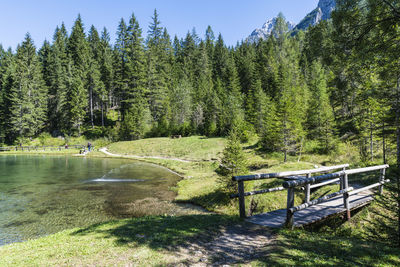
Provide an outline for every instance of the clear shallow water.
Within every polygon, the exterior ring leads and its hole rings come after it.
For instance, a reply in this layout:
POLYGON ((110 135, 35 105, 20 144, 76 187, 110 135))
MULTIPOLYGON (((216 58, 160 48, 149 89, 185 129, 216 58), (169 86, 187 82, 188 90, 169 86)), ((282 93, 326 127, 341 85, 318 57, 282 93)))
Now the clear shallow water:
POLYGON ((135 209, 131 207, 133 203, 149 199, 160 201, 172 200, 175 194, 168 189, 176 184, 179 177, 166 169, 156 165, 129 160, 93 158, 77 158, 66 156, 0 155, 0 245, 22 241, 57 232, 71 227, 82 227, 112 219, 134 216, 135 209))

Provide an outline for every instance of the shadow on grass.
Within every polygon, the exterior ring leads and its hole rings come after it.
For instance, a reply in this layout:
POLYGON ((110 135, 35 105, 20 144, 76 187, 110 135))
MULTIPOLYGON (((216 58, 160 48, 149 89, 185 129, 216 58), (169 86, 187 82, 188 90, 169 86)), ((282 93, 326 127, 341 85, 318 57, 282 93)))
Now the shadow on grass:
MULTIPOLYGON (((251 261, 256 253, 252 240, 258 241, 270 233, 264 229, 255 228, 244 224, 236 217, 211 214, 209 215, 162 216, 155 216, 129 219, 101 224, 97 224, 75 232, 71 235, 95 235, 99 238, 110 238, 114 239, 117 246, 123 246, 131 248, 135 248, 145 246, 159 252, 166 251, 173 252, 182 261, 178 264, 190 265, 200 262, 207 262, 218 265, 224 263, 245 263, 251 261)), ((261 243, 266 243, 263 239, 261 243)))
POLYGON ((229 198, 230 194, 219 189, 215 189, 215 190, 203 195, 195 196, 189 199, 186 199, 182 201, 175 201, 178 203, 182 202, 183 203, 191 203, 189 204, 199 205, 208 209, 209 210, 213 210, 218 206, 223 206, 228 205, 231 201, 235 201, 229 198))
POLYGON ((186 216, 153 216, 130 219, 108 223, 96 224, 72 233, 75 235, 83 235, 96 233, 103 235, 103 238, 116 238, 117 245, 126 245, 131 246, 146 245, 153 249, 160 249, 175 250, 180 247, 199 239, 205 240, 221 231, 222 227, 233 222, 233 218, 228 216, 214 215, 188 215, 186 216), (109 223, 112 226, 108 227, 109 223))
POLYGON ((400 262, 400 251, 380 244, 357 238, 337 235, 332 233, 316 232, 312 233, 305 231, 288 231, 284 230, 280 232, 280 237, 269 251, 268 256, 261 259, 259 261, 269 266, 355 266, 399 266, 400 262))

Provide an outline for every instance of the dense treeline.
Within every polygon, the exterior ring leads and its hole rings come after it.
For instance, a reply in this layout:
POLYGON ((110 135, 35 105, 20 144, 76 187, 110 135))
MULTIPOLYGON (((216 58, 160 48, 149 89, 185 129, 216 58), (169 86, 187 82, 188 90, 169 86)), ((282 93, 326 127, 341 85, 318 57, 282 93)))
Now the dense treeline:
POLYGON ((133 14, 128 21, 120 20, 116 40, 113 46, 106 28, 100 32, 92 25, 87 32, 79 15, 69 35, 64 25, 56 28, 52 43, 46 42, 37 52, 29 33, 14 52, 0 48, 0 132, 1 142, 9 144, 47 132, 53 135, 86 135, 90 137, 105 136, 114 140, 130 140, 154 136, 167 136, 172 134, 218 136, 227 135, 233 127, 241 132, 241 140, 252 134, 260 135, 260 147, 266 151, 282 151, 285 155, 301 153, 307 140, 312 140, 316 152, 324 153, 332 151, 339 139, 357 144, 364 160, 372 160, 379 154, 385 159, 395 140, 396 102, 391 97, 399 91, 399 80, 395 60, 381 66, 382 60, 387 59, 390 54, 382 54, 380 59, 350 44, 349 39, 352 15, 346 1, 338 1, 339 6, 331 21, 323 21, 316 26, 292 36, 283 15, 279 15, 270 38, 256 43, 243 42, 233 47, 226 46, 220 33, 216 38, 210 26, 202 39, 194 30, 181 39, 171 38, 166 29, 162 27, 156 11, 148 28, 146 41, 142 35, 142 29, 133 14))

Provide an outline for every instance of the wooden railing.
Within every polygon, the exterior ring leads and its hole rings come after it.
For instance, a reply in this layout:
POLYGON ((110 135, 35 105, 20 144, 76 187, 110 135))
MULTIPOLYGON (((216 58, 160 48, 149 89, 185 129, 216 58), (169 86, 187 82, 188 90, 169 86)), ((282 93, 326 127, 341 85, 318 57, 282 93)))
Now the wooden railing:
MULTIPOLYGON (((306 178, 299 175, 306 175, 307 178, 311 178, 311 175, 317 173, 325 173, 340 169, 345 170, 350 164, 345 164, 341 165, 316 168, 314 169, 282 172, 276 173, 258 174, 242 176, 235 176, 231 179, 238 182, 238 193, 231 195, 231 198, 239 198, 239 211, 241 219, 246 217, 245 200, 245 196, 247 196, 272 192, 285 190, 284 186, 254 191, 248 192, 244 192, 244 182, 247 181, 258 180, 265 179, 278 178, 289 180, 295 180, 299 178, 306 178)), ((306 193, 305 202, 308 202, 310 198, 310 186, 306 185, 306 193)), ((330 181, 325 181, 331 183, 336 182, 332 180, 330 181)))
POLYGON ((348 220, 351 218, 349 197, 358 193, 369 190, 376 187, 379 187, 379 194, 382 194, 384 184, 391 180, 385 180, 385 171, 390 165, 380 165, 376 166, 349 170, 345 170, 333 173, 311 177, 301 177, 303 178, 296 177, 296 180, 285 181, 283 184, 284 188, 288 189, 287 200, 287 212, 286 225, 290 227, 294 225, 294 213, 320 203, 325 202, 337 196, 343 195, 343 201, 346 212, 346 216, 348 220), (341 187, 339 191, 312 201, 307 201, 301 205, 295 206, 294 205, 295 187, 307 185, 320 185, 327 184, 327 181, 335 181, 339 179, 341 183, 341 187), (380 170, 380 174, 378 183, 367 186, 354 190, 354 187, 349 187, 348 180, 348 175, 368 172, 380 170))
POLYGON ((66 149, 84 149, 87 147, 84 145, 69 145, 67 146, 14 146, 0 147, 0 152, 3 151, 44 151, 48 150, 49 151, 60 151, 66 149))

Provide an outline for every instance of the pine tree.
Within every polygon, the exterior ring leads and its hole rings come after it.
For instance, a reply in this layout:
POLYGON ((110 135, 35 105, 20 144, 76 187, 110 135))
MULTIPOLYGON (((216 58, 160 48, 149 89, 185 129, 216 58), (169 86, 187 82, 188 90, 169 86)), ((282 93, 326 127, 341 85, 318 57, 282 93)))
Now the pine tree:
POLYGON ((101 79, 104 85, 104 90, 100 96, 101 100, 101 125, 105 127, 104 113, 107 109, 107 107, 112 106, 113 89, 114 77, 113 60, 114 62, 113 56, 113 52, 110 43, 110 37, 108 32, 105 27, 102 32, 99 47, 99 65, 100 69, 101 79))
POLYGON ((89 92, 89 103, 90 123, 93 129, 94 125, 94 107, 97 103, 97 106, 102 105, 102 102, 106 94, 106 90, 103 81, 101 80, 100 63, 101 65, 100 52, 100 38, 96 29, 92 24, 88 37, 89 53, 89 57, 87 77, 87 84, 89 92))
POLYGON ((67 53, 67 42, 68 38, 64 23, 61 27, 57 27, 53 39, 53 44, 49 55, 48 64, 49 73, 48 90, 48 108, 49 128, 52 133, 54 132, 61 133, 61 131, 69 132, 70 130, 68 124, 67 116, 68 112, 65 108, 67 89, 67 71, 69 60, 67 53))
POLYGON ((125 103, 120 101, 126 98, 126 93, 128 86, 129 79, 128 78, 128 71, 126 66, 127 62, 127 56, 128 48, 127 50, 128 40, 128 32, 127 25, 122 17, 119 24, 117 34, 117 39, 114 48, 114 54, 115 58, 114 63, 114 85, 115 89, 116 105, 120 107, 120 113, 124 114, 125 110, 127 109, 125 103))
POLYGON ((301 152, 301 148, 305 133, 303 128, 303 124, 305 119, 305 107, 298 103, 305 103, 304 86, 302 79, 299 75, 298 67, 294 64, 289 64, 285 62, 280 66, 279 75, 279 95, 277 105, 277 116, 279 120, 280 142, 277 146, 280 146, 282 151, 284 152, 284 161, 286 161, 288 153, 294 153, 301 152), (294 66, 290 69, 286 66, 294 66))
POLYGON ((173 88, 170 98, 174 100, 171 104, 172 122, 174 134, 189 135, 190 133, 190 121, 192 114, 192 94, 191 96, 192 91, 191 84, 186 80, 181 80, 180 84, 173 88))
POLYGON ((13 141, 8 138, 7 134, 11 127, 10 122, 11 112, 10 114, 11 103, 10 98, 11 94, 10 91, 12 87, 14 80, 15 65, 14 63, 15 57, 12 52, 10 47, 7 51, 3 51, 1 46, 0 53, 1 51, 0 62, 0 119, 0 138, 2 143, 12 143, 13 141))
POLYGON ((145 63, 143 41, 141 34, 141 29, 133 13, 128 26, 124 43, 124 47, 121 47, 123 52, 124 60, 123 64, 125 68, 124 74, 127 78, 122 82, 126 83, 122 89, 121 110, 123 118, 121 128, 121 138, 128 140, 141 138, 144 136, 147 123, 146 117, 147 111, 147 105, 144 100, 146 79, 145 78, 145 63), (125 116, 129 116, 127 120, 125 120, 125 116))
POLYGON ((79 15, 73 26, 71 34, 68 41, 68 52, 71 60, 70 65, 67 70, 68 76, 68 83, 66 104, 67 122, 69 133, 74 133, 81 134, 88 105, 88 99, 89 93, 87 89, 88 83, 89 55, 89 47, 86 39, 82 22, 80 15, 79 15))
POLYGON ((276 104, 268 96, 263 103, 265 107, 263 116, 262 127, 260 131, 260 139, 259 144, 262 150, 268 152, 281 151, 281 135, 280 130, 281 126, 279 118, 277 116, 276 104))
POLYGON ((204 133, 205 114, 207 109, 206 104, 208 95, 210 95, 213 89, 212 74, 212 66, 210 61, 208 57, 207 48, 206 44, 202 41, 199 46, 199 54, 196 66, 195 73, 196 78, 193 93, 193 113, 192 121, 194 129, 199 133, 204 133))
POLYGON ((241 146, 239 129, 236 121, 229 134, 228 142, 223 152, 223 156, 221 162, 218 172, 220 175, 218 182, 223 190, 228 193, 233 193, 236 189, 236 183, 232 179, 233 176, 242 175, 246 174, 248 172, 247 165, 246 156, 241 146))
POLYGON ((318 139, 319 149, 321 151, 327 153, 334 148, 334 117, 327 90, 327 78, 321 63, 318 61, 314 61, 311 66, 309 78, 309 86, 311 94, 308 109, 307 123, 308 127, 309 139, 318 139))
POLYGON ((39 60, 41 62, 43 74, 43 78, 47 87, 50 87, 51 85, 51 73, 50 62, 51 48, 50 44, 46 39, 38 52, 39 60))
POLYGON ((7 130, 7 138, 10 142, 14 141, 18 138, 29 137, 33 137, 39 134, 45 126, 47 109, 46 96, 47 90, 43 78, 41 65, 32 40, 29 34, 27 34, 23 43, 18 47, 15 59, 13 63, 12 81, 10 85, 8 98, 9 102, 9 116, 7 119, 9 126, 7 130))
POLYGON ((168 35, 160 26, 161 22, 159 21, 156 9, 152 18, 152 22, 149 27, 147 42, 147 85, 149 105, 154 124, 153 127, 153 131, 155 135, 165 135, 168 131, 168 112, 170 103, 168 97, 168 78, 169 74, 167 49, 169 49, 169 40, 165 39, 170 37, 168 35))

